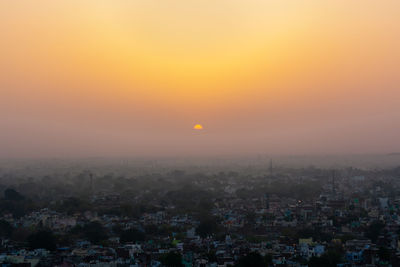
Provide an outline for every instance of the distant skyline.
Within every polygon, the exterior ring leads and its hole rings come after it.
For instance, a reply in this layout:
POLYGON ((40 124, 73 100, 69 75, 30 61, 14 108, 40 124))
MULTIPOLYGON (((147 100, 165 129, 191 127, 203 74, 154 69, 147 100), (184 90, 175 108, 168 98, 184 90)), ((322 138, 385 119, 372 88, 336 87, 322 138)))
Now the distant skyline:
POLYGON ((400 1, 310 0, 303 1, 227 0, 173 0, 167 1, 145 0, 77 0, 40 0, 0 1, 0 158, 37 157, 95 157, 245 155, 256 154, 338 154, 391 153, 400 151, 400 17, 400 1), (196 124, 202 125, 203 130, 193 130, 196 124))

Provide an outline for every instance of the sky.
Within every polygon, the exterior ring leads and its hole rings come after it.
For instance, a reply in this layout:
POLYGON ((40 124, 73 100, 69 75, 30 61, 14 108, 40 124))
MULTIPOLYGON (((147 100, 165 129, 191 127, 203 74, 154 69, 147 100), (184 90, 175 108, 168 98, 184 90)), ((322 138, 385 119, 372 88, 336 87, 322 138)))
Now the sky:
POLYGON ((400 0, 303 0, 103 0, 21 0, 0 2, 0 157, 72 157, 159 156, 269 154, 337 154, 388 153, 400 151, 400 15, 400 0), (203 130, 193 130, 195 124, 202 124, 203 130))

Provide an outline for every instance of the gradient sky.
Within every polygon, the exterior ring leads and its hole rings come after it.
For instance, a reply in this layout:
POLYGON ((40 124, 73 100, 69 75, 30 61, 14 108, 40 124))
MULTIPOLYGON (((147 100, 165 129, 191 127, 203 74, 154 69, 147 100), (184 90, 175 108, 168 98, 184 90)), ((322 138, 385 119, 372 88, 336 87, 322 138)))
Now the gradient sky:
POLYGON ((42 157, 241 154, 257 153, 278 154, 384 153, 400 151, 400 0, 303 0, 107 0, 21 0, 0 2, 0 157, 42 157), (205 127, 201 132, 191 129, 197 122, 205 127))

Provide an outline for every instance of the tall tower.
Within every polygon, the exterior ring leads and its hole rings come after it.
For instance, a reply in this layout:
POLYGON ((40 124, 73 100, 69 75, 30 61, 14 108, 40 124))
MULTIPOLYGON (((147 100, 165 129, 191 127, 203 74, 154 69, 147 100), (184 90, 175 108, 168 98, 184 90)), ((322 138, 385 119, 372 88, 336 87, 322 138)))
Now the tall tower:
POLYGON ((272 176, 273 172, 273 168, 272 157, 270 160, 270 164, 269 168, 270 176, 272 176))

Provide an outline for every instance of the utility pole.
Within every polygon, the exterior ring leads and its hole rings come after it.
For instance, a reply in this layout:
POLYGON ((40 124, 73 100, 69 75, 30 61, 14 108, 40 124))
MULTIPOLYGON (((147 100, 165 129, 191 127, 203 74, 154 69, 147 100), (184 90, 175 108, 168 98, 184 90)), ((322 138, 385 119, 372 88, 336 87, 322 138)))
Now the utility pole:
POLYGON ((91 172, 89 172, 90 182, 90 193, 93 194, 93 173, 91 172))

